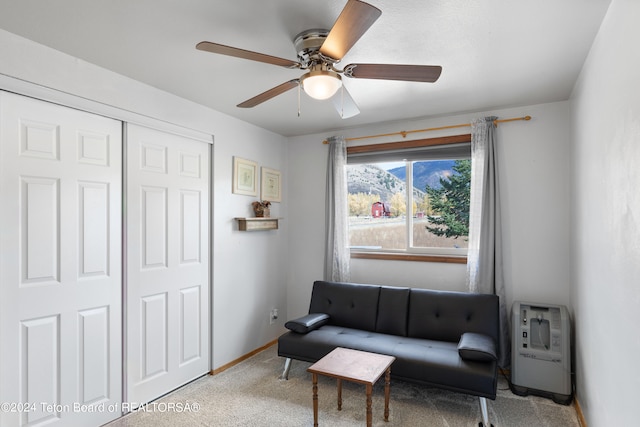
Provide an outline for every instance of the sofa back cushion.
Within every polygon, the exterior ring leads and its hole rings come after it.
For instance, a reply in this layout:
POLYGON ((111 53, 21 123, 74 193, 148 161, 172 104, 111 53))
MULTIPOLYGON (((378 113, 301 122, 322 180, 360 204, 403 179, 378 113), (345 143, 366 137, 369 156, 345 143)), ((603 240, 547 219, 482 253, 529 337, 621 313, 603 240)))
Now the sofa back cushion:
POLYGON ((387 334, 402 336, 407 336, 407 318, 410 290, 409 288, 382 286, 380 292, 378 307, 378 313, 376 325, 376 332, 387 334))
POLYGON ((309 313, 325 313, 330 316, 329 325, 339 326, 375 332, 380 286, 321 281, 315 281, 313 287, 309 313))
POLYGON ((411 289, 409 300, 408 331, 408 336, 411 337, 453 342, 458 342, 462 334, 466 332, 473 332, 488 335, 498 342, 499 325, 498 302, 498 297, 494 295, 420 289, 411 289))

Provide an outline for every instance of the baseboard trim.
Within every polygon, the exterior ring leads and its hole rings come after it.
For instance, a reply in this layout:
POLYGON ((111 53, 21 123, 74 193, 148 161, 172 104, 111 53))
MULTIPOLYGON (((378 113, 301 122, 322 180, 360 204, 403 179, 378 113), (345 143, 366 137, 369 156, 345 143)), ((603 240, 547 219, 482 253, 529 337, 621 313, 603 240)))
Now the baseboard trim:
POLYGON ((215 375, 220 373, 230 368, 251 357, 258 353, 259 353, 270 347, 276 343, 277 343, 277 339, 274 340, 244 355, 239 358, 232 361, 218 368, 210 370, 210 375, 215 375))
POLYGON ((585 418, 578 400, 574 393, 574 404, 578 419, 579 423, 580 423, 581 427, 588 427, 588 425, 585 418))

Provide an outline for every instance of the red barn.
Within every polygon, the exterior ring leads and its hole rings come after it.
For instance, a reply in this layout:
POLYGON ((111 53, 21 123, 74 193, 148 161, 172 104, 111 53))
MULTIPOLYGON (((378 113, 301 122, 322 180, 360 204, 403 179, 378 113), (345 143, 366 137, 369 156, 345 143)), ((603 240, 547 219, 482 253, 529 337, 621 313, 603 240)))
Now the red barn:
POLYGON ((381 217, 389 217, 390 215, 390 209, 388 204, 386 203, 380 202, 376 202, 372 204, 371 213, 372 217, 376 218, 381 217))

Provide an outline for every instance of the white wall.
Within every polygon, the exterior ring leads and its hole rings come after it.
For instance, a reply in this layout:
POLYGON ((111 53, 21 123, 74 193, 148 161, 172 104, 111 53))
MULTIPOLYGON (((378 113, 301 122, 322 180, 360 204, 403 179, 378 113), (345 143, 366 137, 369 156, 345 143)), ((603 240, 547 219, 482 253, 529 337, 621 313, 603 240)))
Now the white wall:
POLYGON ((572 223, 573 227, 571 299, 574 308, 577 397, 589 426, 638 425, 637 404, 640 369, 638 362, 640 351, 640 335, 634 327, 640 305, 640 193, 640 87, 638 76, 640 53, 636 42, 640 39, 640 3, 635 0, 613 0, 572 94, 573 184, 572 223))
MULTIPOLYGON (((424 120, 416 120, 365 127, 335 133, 350 137, 467 123, 473 118, 494 115, 504 118, 532 115, 532 121, 501 124, 498 128, 501 197, 503 201, 503 224, 505 240, 505 277, 508 287, 508 303, 518 300, 569 305, 569 223, 570 159, 569 102, 554 103, 424 120)), ((308 309, 312 281, 322 279, 324 252, 324 218, 325 176, 327 148, 321 141, 333 133, 292 138, 289 142, 289 207, 290 211, 289 232, 290 261, 287 305, 289 318, 304 314, 308 309)), ((466 265, 457 264, 365 260, 351 260, 352 281, 440 289, 465 290, 466 265)), ((469 128, 418 134, 413 138, 432 137, 446 134, 469 133, 469 128)), ((394 138, 382 138, 378 140, 366 140, 365 143, 386 142, 394 138)))
MULTIPOLYGON (((214 213, 213 232, 213 343, 212 368, 216 368, 236 359, 276 338, 282 331, 282 319, 275 325, 269 325, 268 313, 273 308, 284 308, 286 301, 286 258, 282 255, 287 253, 286 221, 280 231, 240 233, 232 218, 250 215, 250 204, 255 198, 231 194, 232 156, 238 156, 257 161, 259 165, 281 170, 287 177, 286 146, 285 138, 228 116, 169 94, 4 31, 0 29, 0 76, 7 80, 24 81, 55 90, 35 91, 49 94, 52 100, 67 98, 65 94, 98 102, 97 110, 124 111, 170 123, 213 135, 215 139, 212 170, 214 175, 213 194, 214 213)), ((283 215, 287 210, 286 203, 273 205, 273 215, 283 215)))

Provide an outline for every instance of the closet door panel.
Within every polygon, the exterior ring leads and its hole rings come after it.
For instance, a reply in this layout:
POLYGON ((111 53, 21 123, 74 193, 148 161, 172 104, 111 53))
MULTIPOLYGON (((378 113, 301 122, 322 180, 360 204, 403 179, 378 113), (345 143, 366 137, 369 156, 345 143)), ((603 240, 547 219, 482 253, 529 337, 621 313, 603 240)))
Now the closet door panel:
POLYGON ((0 343, 0 401, 34 405, 23 411, 0 413, 0 425, 48 425, 81 426, 103 424, 121 415, 118 410, 108 411, 108 407, 119 408, 122 398, 122 289, 121 264, 122 122, 6 92, 0 92, 0 250, 0 343), (83 404, 106 409, 91 411, 77 410, 83 404))
POLYGON ((127 401, 146 402, 156 398, 207 372, 209 368, 209 173, 210 144, 139 126, 128 124, 126 133, 127 141, 127 321, 127 401))

